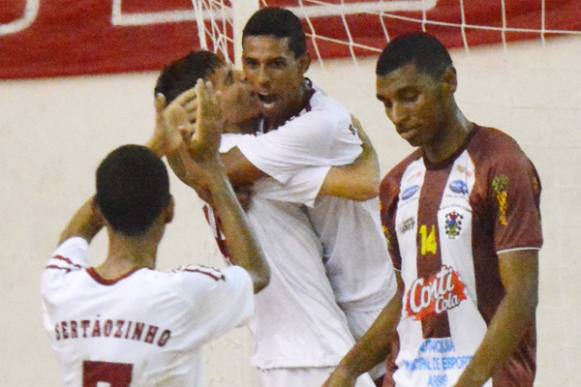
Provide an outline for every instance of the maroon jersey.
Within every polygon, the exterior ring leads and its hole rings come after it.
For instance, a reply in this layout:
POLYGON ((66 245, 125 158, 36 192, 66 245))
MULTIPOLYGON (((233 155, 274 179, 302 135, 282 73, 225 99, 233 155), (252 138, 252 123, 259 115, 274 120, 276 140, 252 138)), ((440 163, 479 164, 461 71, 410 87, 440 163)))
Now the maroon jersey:
MULTIPOLYGON (((401 320, 398 326, 400 349, 396 361, 398 369, 393 376, 397 386, 452 386, 470 361, 481 342, 504 294, 498 267, 499 254, 510 251, 540 249, 542 242, 539 202, 541 186, 537 173, 533 165, 515 141, 503 132, 491 128, 475 127, 463 147, 445 162, 434 165, 423 159, 421 150, 415 151, 386 175, 381 185, 382 220, 394 266, 401 273, 405 286, 401 320)), ((514 354, 485 386, 532 386, 534 381, 536 345, 535 326, 532 322, 514 354)))

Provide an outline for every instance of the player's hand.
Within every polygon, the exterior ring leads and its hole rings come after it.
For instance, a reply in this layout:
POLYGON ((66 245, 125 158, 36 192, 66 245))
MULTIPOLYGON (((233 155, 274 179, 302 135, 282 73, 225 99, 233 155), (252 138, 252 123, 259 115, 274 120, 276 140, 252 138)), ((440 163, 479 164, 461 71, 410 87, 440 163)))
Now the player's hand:
MULTIPOLYGON (((186 107, 191 100, 195 99, 196 92, 194 88, 186 91, 179 96, 166 107, 162 109, 161 100, 156 99, 156 109, 157 113, 156 126, 156 130, 163 139, 164 153, 169 154, 175 152, 183 143, 180 131, 193 132, 193 126, 192 121, 195 121, 195 112, 188 111, 186 107)), ((163 101, 165 105, 165 97, 163 101)))
POLYGON ((322 387, 354 387, 358 378, 351 376, 344 372, 342 372, 340 368, 336 368, 333 372, 323 385, 322 387))
MULTIPOLYGON (((190 102, 187 106, 190 112, 190 115, 195 116, 193 131, 191 139, 187 144, 189 152, 192 158, 198 162, 213 162, 219 160, 219 149, 221 136, 224 126, 224 122, 217 93, 215 91, 210 81, 205 82, 200 79, 196 84, 195 88, 196 96, 196 103, 190 102)), ((185 134, 182 129, 182 136, 185 134)))

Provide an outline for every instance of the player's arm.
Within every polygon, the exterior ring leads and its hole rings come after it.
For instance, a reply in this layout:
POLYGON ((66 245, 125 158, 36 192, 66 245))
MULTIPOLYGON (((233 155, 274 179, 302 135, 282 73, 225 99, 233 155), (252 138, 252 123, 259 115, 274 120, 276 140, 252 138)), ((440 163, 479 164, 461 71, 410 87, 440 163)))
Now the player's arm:
POLYGON ((496 312, 489 325, 486 335, 471 361, 457 382, 456 387, 481 386, 490 378, 497 367, 505 362, 515 350, 534 317, 538 300, 538 250, 524 250, 499 254, 499 269, 502 283, 505 290, 505 294, 496 312))
POLYGON ((323 387, 354 387, 358 377, 371 369, 378 364, 386 359, 390 352, 393 340, 396 334, 396 327, 401 315, 403 284, 399 271, 395 273, 398 284, 398 288, 396 293, 366 333, 344 357, 325 383, 323 387))
POLYGON ((222 160, 227 172, 228 178, 235 187, 243 185, 250 185, 260 178, 267 176, 267 174, 258 168, 247 159, 237 146, 221 156, 222 160))
POLYGON ((97 212, 96 207, 94 204, 94 197, 91 197, 79 208, 70 220, 67 226, 61 233, 58 244, 59 245, 63 242, 73 237, 81 237, 90 243, 96 234, 100 231, 104 224, 101 216, 97 212))
POLYGON ((180 147, 174 149, 184 166, 191 171, 195 171, 195 178, 187 180, 189 185, 206 196, 220 219, 230 255, 231 262, 246 269, 253 281, 255 293, 259 292, 268 285, 270 278, 270 271, 263 252, 250 227, 228 179, 226 170, 218 152, 222 127, 219 105, 210 82, 206 84, 199 80, 195 89, 199 107, 194 111, 187 112, 187 105, 171 104, 165 112, 167 129, 175 134, 181 127, 188 126, 190 122, 196 122, 191 139, 182 131, 183 138, 187 140, 187 158, 184 153, 179 151, 180 147), (187 116, 194 114, 195 118, 187 116))
POLYGON ((379 192, 379 165, 377 155, 369 138, 363 129, 359 120, 353 117, 352 121, 357 130, 362 143, 362 151, 358 158, 350 165, 332 167, 326 177, 320 190, 319 195, 325 195, 360 201, 368 200, 377 196, 379 192))

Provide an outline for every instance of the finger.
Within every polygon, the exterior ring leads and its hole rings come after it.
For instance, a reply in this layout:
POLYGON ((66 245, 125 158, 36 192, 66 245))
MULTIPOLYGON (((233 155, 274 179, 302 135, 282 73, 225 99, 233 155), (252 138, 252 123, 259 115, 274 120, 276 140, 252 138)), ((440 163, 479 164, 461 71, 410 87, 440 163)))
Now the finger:
POLYGON ((196 98, 196 91, 195 87, 193 87, 189 89, 180 94, 172 103, 183 105, 196 98))
POLYGON ((183 106, 187 113, 195 112, 198 106, 198 100, 196 99, 192 99, 183 105, 183 106))
POLYGON ((155 108, 157 113, 161 113, 166 106, 166 100, 165 96, 161 93, 157 93, 155 97, 155 108))

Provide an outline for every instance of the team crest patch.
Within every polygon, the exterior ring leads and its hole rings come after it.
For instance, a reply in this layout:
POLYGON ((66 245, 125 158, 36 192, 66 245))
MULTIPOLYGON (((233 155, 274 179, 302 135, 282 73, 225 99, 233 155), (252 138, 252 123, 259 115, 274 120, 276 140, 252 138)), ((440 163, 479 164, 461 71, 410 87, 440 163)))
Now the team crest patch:
POLYGON ((453 211, 445 215, 445 232, 447 236, 451 239, 456 239, 460 234, 462 230, 463 215, 455 211, 453 211))

